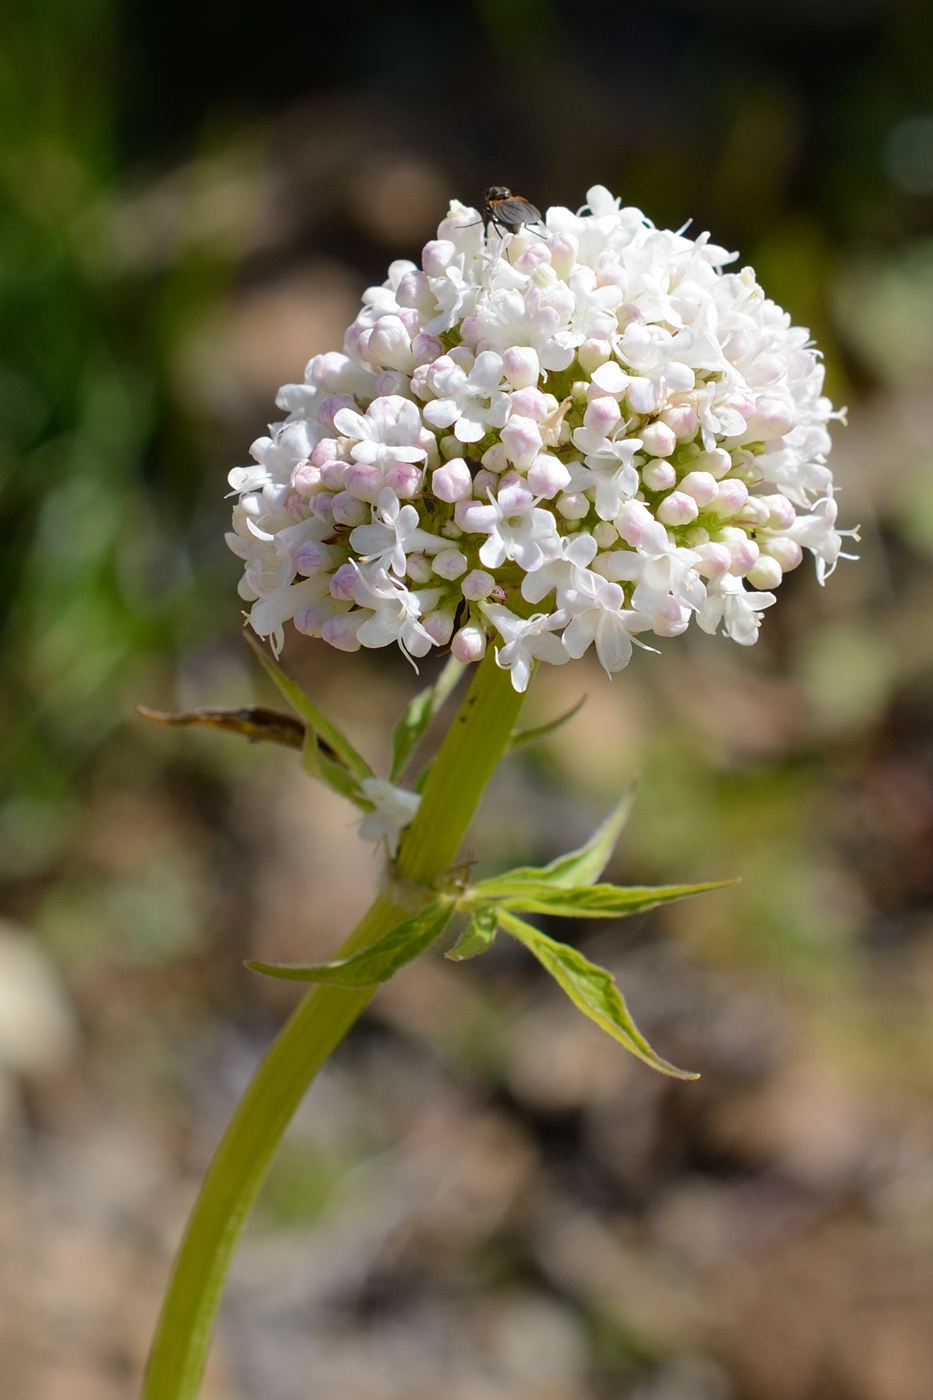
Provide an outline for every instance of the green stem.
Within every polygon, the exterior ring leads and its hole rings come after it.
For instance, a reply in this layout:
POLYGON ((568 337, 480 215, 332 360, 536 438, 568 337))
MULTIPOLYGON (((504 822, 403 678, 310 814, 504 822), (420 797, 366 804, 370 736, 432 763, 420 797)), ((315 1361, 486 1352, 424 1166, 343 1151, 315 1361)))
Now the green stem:
MULTIPOLYGON (((195 1203, 176 1261, 150 1354, 142 1400, 194 1400, 199 1389, 215 1315, 235 1245, 284 1132, 314 1076, 362 1012, 376 989, 351 990, 319 985, 306 996, 278 1035, 244 1094, 216 1150, 195 1203)), ((498 670, 490 648, 437 755, 417 815, 402 843, 394 881, 389 882, 335 956, 345 956, 365 948, 412 914, 425 899, 425 891, 452 862, 487 784, 507 744, 522 698, 512 690, 508 673, 498 670)))

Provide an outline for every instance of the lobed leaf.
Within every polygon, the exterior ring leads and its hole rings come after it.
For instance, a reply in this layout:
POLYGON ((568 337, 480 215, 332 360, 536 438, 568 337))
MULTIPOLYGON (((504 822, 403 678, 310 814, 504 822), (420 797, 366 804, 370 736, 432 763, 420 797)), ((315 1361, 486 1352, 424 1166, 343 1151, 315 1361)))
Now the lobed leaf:
POLYGON ((495 909, 484 908, 476 911, 471 917, 467 926, 454 945, 445 955, 448 959, 456 961, 468 960, 486 951, 494 941, 498 928, 498 917, 495 909))
POLYGON ((305 694, 299 685, 286 674, 250 634, 246 633, 246 639, 259 659, 261 664, 280 691, 306 723, 358 779, 375 776, 372 769, 338 727, 324 715, 305 694))
POLYGON ((525 944, 576 1006, 589 1018, 632 1053, 656 1070, 675 1078, 691 1080, 698 1078, 698 1074, 680 1069, 658 1055, 638 1029, 611 973, 589 961, 575 948, 552 939, 542 932, 514 915, 504 911, 499 913, 499 923, 511 934, 525 944))
POLYGON ((411 961, 432 944, 443 932, 453 912, 453 902, 445 899, 433 902, 413 917, 400 924, 368 948, 347 958, 317 965, 301 966, 271 964, 255 961, 246 961, 245 966, 262 974, 282 979, 329 984, 346 987, 362 987, 376 985, 387 980, 400 968, 411 961))
POLYGON ((137 704, 136 712, 150 721, 167 726, 204 727, 219 729, 246 737, 252 742, 267 741, 294 748, 302 748, 305 738, 306 726, 292 715, 259 706, 247 706, 235 708, 206 708, 169 714, 137 704))
POLYGON ((435 683, 415 696, 394 728, 392 738, 392 762, 389 781, 396 782, 412 753, 433 718, 443 706, 458 683, 465 669, 465 665, 450 656, 435 683))
POLYGON ((569 889, 555 887, 548 882, 526 878, 515 882, 511 888, 503 886, 491 892, 483 882, 470 888, 465 898, 468 907, 473 900, 494 902, 498 908, 573 918, 618 918, 651 909, 662 903, 726 887, 737 882, 731 880, 652 887, 624 887, 607 884, 585 885, 569 889))
POLYGON ((537 727, 513 731, 508 742, 505 752, 512 753, 541 741, 548 737, 573 718, 582 708, 588 698, 585 694, 574 706, 562 715, 555 719, 537 727))

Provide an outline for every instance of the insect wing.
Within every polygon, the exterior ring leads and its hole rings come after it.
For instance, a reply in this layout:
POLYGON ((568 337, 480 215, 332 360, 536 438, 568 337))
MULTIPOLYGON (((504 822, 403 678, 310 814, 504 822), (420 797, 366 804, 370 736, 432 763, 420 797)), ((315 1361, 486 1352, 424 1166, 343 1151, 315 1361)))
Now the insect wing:
POLYGON ((513 232, 517 232, 520 227, 527 224, 536 224, 542 222, 541 212, 528 201, 518 196, 512 196, 505 199, 489 201, 493 221, 513 232))

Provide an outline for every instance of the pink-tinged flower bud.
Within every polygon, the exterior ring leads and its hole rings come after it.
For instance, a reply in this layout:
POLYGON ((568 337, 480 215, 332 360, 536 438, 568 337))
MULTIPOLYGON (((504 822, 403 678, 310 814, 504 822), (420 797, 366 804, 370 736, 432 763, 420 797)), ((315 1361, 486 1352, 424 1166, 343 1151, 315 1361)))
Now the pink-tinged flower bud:
POLYGON ((519 469, 527 469, 541 450, 543 443, 537 423, 531 419, 516 415, 511 417, 501 431, 500 438, 510 461, 519 469))
POLYGON ((734 478, 729 478, 720 482, 716 499, 707 507, 713 514, 722 519, 728 519, 738 514, 744 506, 748 498, 748 490, 744 483, 734 478))
POLYGON ((690 610, 679 603, 671 596, 666 600, 659 611, 652 615, 652 631, 657 635, 663 637, 672 637, 680 635, 688 628, 691 616, 690 610))
POLYGON ((618 402, 614 397, 607 395, 601 395, 591 399, 584 414, 583 422, 584 428, 591 428, 608 437, 618 425, 621 420, 621 412, 618 402))
POLYGON ((407 557, 406 564, 406 574, 414 582, 421 584, 427 584, 432 578, 432 567, 431 560, 422 554, 412 554, 407 557))
POLYGON ((367 504, 352 495, 347 491, 341 491, 333 497, 332 508, 333 518, 336 524, 347 526, 352 528, 370 522, 370 511, 367 504))
POLYGON ((502 357, 505 376, 514 390, 520 390, 537 385, 540 373, 540 367, 536 351, 532 347, 512 346, 503 350, 502 357))
POLYGON ((471 347, 477 344, 481 334, 479 322, 477 316, 468 316, 462 321, 460 327, 460 333, 463 344, 471 347))
POLYGON ((411 340, 420 332, 421 328, 422 319, 418 311, 413 308, 400 307, 398 317, 408 333, 411 340))
POLYGON ((435 396, 430 383, 430 376, 433 366, 433 362, 427 362, 416 367, 412 376, 410 387, 412 395, 423 402, 430 400, 435 396))
POLYGON ((591 375, 592 385, 596 388, 588 387, 587 396, 608 395, 618 399, 625 395, 631 383, 630 377, 626 375, 616 360, 610 360, 596 368, 591 375))
POLYGON ((343 408, 349 408, 358 412, 356 400, 352 394, 337 394, 326 398, 321 404, 317 412, 317 422, 329 431, 335 432, 334 416, 343 408))
POLYGON ((354 462, 348 465, 345 474, 345 489, 359 500, 375 504, 384 485, 383 474, 378 466, 368 463, 354 462))
POLYGON ((552 261, 550 250, 544 243, 538 242, 528 246, 515 260, 513 265, 521 274, 530 275, 539 267, 552 261))
POLYGON ((473 482, 473 493, 475 497, 486 500, 488 491, 495 491, 499 485, 501 479, 484 468, 477 472, 473 482))
POLYGON ((762 554, 744 576, 754 589, 769 591, 779 586, 783 577, 783 571, 779 563, 775 558, 762 554))
POLYGON ((676 437, 672 429, 662 422, 657 421, 642 428, 640 433, 645 450, 655 456, 663 458, 670 456, 676 446, 676 437))
POLYGON ((411 344, 411 338, 402 319, 397 316, 387 315, 380 318, 373 327, 363 352, 365 360, 380 368, 395 369, 410 374, 415 367, 411 344))
POLYGON ((454 626, 455 614, 452 610, 436 610, 428 613, 421 619, 421 623, 436 645, 443 646, 450 641, 454 626))
POLYGON ((375 380, 374 389, 377 396, 385 396, 396 395, 407 398, 410 385, 410 377, 395 370, 387 370, 379 374, 375 380))
POLYGON ((584 372, 590 375, 609 360, 611 355, 611 346, 608 341, 588 338, 580 347, 577 353, 577 357, 584 372))
POLYGON ((748 423, 748 431, 765 440, 780 438, 792 430, 796 424, 797 418, 796 408, 792 400, 772 395, 763 395, 754 402, 754 408, 748 423))
POLYGON ((573 270, 579 248, 579 240, 571 233, 556 233, 546 242, 551 254, 551 265, 559 278, 566 280, 573 270))
POLYGON ((435 497, 447 503, 454 504, 458 501, 470 498, 472 494, 473 482, 469 468, 463 458, 453 458, 435 470, 431 479, 431 488, 435 497))
POLYGON ((417 309, 428 320, 435 312, 436 302, 428 280, 425 274, 416 270, 405 273, 400 280, 395 292, 395 300, 400 307, 417 309))
POLYGON ((793 523, 796 518, 796 510, 793 504, 785 495, 780 493, 756 498, 767 507, 769 513, 766 523, 769 529, 780 530, 788 529, 793 523))
POLYGON ((780 565, 784 573, 789 572, 799 566, 803 558, 803 550, 798 542, 788 537, 777 536, 762 542, 761 548, 763 553, 775 559, 780 565))
POLYGON ((760 550, 758 544, 747 536, 742 540, 730 541, 728 547, 732 556, 732 562, 728 572, 737 577, 744 577, 755 564, 759 558, 760 550))
POLYGON ((678 490, 672 492, 659 503, 656 513, 658 519, 666 525, 674 527, 688 524, 698 516, 698 506, 696 501, 689 495, 678 490))
POLYGON ((330 438, 325 438, 316 444, 311 454, 310 460, 312 464, 318 467, 322 467, 327 463, 338 459, 340 450, 336 439, 330 438))
POLYGON ((518 416, 527 417, 539 422, 547 416, 551 407, 545 394, 535 387, 527 387, 510 395, 511 413, 518 416))
POLYGON ((469 572, 461 582, 461 592, 468 601, 478 601, 489 597, 496 585, 494 577, 485 571, 476 569, 469 572))
POLYGON ((732 475, 741 480, 749 487, 759 485, 764 479, 764 473, 757 456, 753 453, 744 449, 737 449, 732 453, 733 461, 732 475))
POLYGON ((435 361, 444 354, 444 348, 440 340, 423 332, 419 332, 412 341, 412 351, 416 366, 420 369, 430 366, 435 361))
POLYGON ((294 555, 295 566, 300 575, 309 576, 326 572, 339 566, 346 559, 346 552, 340 548, 310 539, 299 546, 294 555))
POLYGON ((392 465, 385 473, 384 481, 386 486, 391 488, 400 499, 412 499, 420 493, 423 482, 423 469, 415 463, 399 462, 392 465))
POLYGON ((498 475, 507 471, 509 466, 508 456, 505 447, 500 443, 494 443, 482 456, 481 461, 483 466, 486 470, 498 475))
POLYGON ((336 459, 326 463, 320 470, 320 480, 326 490, 336 493, 342 491, 345 485, 345 478, 347 463, 336 459))
POLYGON ((341 613, 330 617, 321 625, 321 637, 337 649, 347 652, 359 651, 361 645, 357 636, 358 629, 370 614, 366 612, 341 613))
POLYGON ((589 512, 591 504, 583 492, 562 494, 556 502, 557 511, 566 519, 575 520, 584 518, 589 512))
POLYGON ((707 452, 703 452, 693 460, 693 466, 698 470, 710 473, 715 479, 720 480, 732 469, 732 459, 729 453, 720 447, 707 452))
POLYGON ((470 664, 482 660, 486 651, 487 640, 484 630, 472 625, 466 625, 458 630, 451 643, 451 652, 455 659, 463 664, 470 664))
POLYGON ((668 490, 676 484, 676 471, 670 463, 660 459, 654 459, 646 464, 641 471, 641 476, 644 484, 649 490, 656 491, 668 490))
POLYGON ((324 622, 329 618, 335 615, 335 605, 332 599, 326 598, 301 607, 294 614, 293 622, 296 630, 304 635, 313 636, 319 636, 324 622))
POLYGON ((462 552, 454 548, 442 550, 435 555, 433 561, 433 572, 443 578, 449 580, 454 580, 466 572, 468 565, 468 560, 462 552))
POLYGON ((717 498, 718 494, 718 483, 711 473, 700 471, 694 471, 687 474, 680 483, 680 490, 693 498, 700 507, 704 507, 717 498))
POLYGON ((728 571, 732 563, 732 555, 726 544, 709 542, 696 546, 696 551, 701 557, 696 566, 697 572, 708 579, 715 579, 728 571))
POLYGON ((422 265, 425 273, 432 277, 441 277, 457 256, 457 250, 455 244, 447 240, 432 240, 425 245, 422 252, 422 265))
POLYGON ((330 581, 329 590, 332 597, 341 601, 352 601, 359 578, 359 571, 356 565, 348 562, 337 569, 330 581))
POLYGON ((323 520, 328 523, 333 523, 333 516, 332 505, 334 498, 329 492, 321 491, 312 496, 309 503, 312 516, 323 520))
POLYGON ((306 498, 311 496, 321 481, 321 472, 319 467, 309 460, 301 464, 296 468, 292 476, 292 486, 300 495, 306 498))
POLYGON ((760 527, 767 525, 770 513, 768 507, 759 498, 750 495, 737 518, 742 523, 760 527))
POLYGON ((571 474, 567 467, 556 457, 542 453, 534 461, 528 471, 527 482, 537 496, 551 499, 570 484, 571 474))
POLYGON ((674 433, 678 441, 691 439, 696 434, 699 424, 698 416, 695 409, 689 404, 678 404, 665 409, 661 415, 661 419, 674 433))

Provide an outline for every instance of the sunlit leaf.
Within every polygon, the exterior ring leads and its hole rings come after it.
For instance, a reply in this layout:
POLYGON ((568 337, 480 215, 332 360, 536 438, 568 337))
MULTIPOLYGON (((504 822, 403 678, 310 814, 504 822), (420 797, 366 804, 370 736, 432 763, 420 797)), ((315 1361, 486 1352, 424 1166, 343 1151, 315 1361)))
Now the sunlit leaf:
POLYGON ((374 777, 373 771, 364 759, 336 725, 332 723, 265 651, 256 639, 247 632, 245 636, 269 676, 296 711, 357 778, 374 777))
POLYGON ((581 1011, 632 1053, 656 1070, 678 1079, 697 1079, 699 1075, 678 1068, 658 1055, 635 1025, 624 999, 611 973, 592 963, 576 949, 552 939, 531 925, 507 912, 499 912, 499 923, 510 933, 524 943, 581 1011))
POLYGON ((573 918, 618 918, 651 909, 659 904, 726 887, 737 882, 731 880, 653 887, 636 886, 624 887, 607 884, 584 885, 569 889, 553 886, 546 881, 527 878, 516 879, 511 885, 506 885, 503 877, 492 891, 485 881, 470 888, 462 902, 469 908, 472 903, 491 902, 498 908, 573 918))
POLYGON ((246 706, 233 709, 210 708, 174 713, 161 712, 138 704, 135 711, 144 718, 156 723, 169 726, 214 728, 241 735, 254 742, 267 741, 294 748, 302 748, 305 740, 306 726, 292 715, 259 706, 246 706))
POLYGON ((414 749, 433 718, 443 706, 458 683, 465 669, 465 665, 450 657, 433 686, 426 688, 413 698, 393 731, 392 742, 392 761, 390 779, 393 783, 398 779, 414 749))
POLYGON ((495 939, 498 927, 498 918, 495 909, 484 908, 475 912, 455 944, 445 955, 448 959, 456 961, 468 960, 486 951, 495 939))
POLYGON ((584 695, 574 706, 562 715, 555 719, 537 727, 512 731, 506 750, 507 753, 511 753, 546 739, 574 717, 582 708, 588 697, 584 695))
POLYGON ((348 958, 310 966, 280 965, 248 960, 245 965, 251 969, 272 977, 305 982, 325 983, 347 987, 364 987, 378 984, 387 980, 400 968, 411 961, 432 944, 441 935, 453 912, 452 900, 434 901, 412 918, 403 922, 368 948, 348 958))

